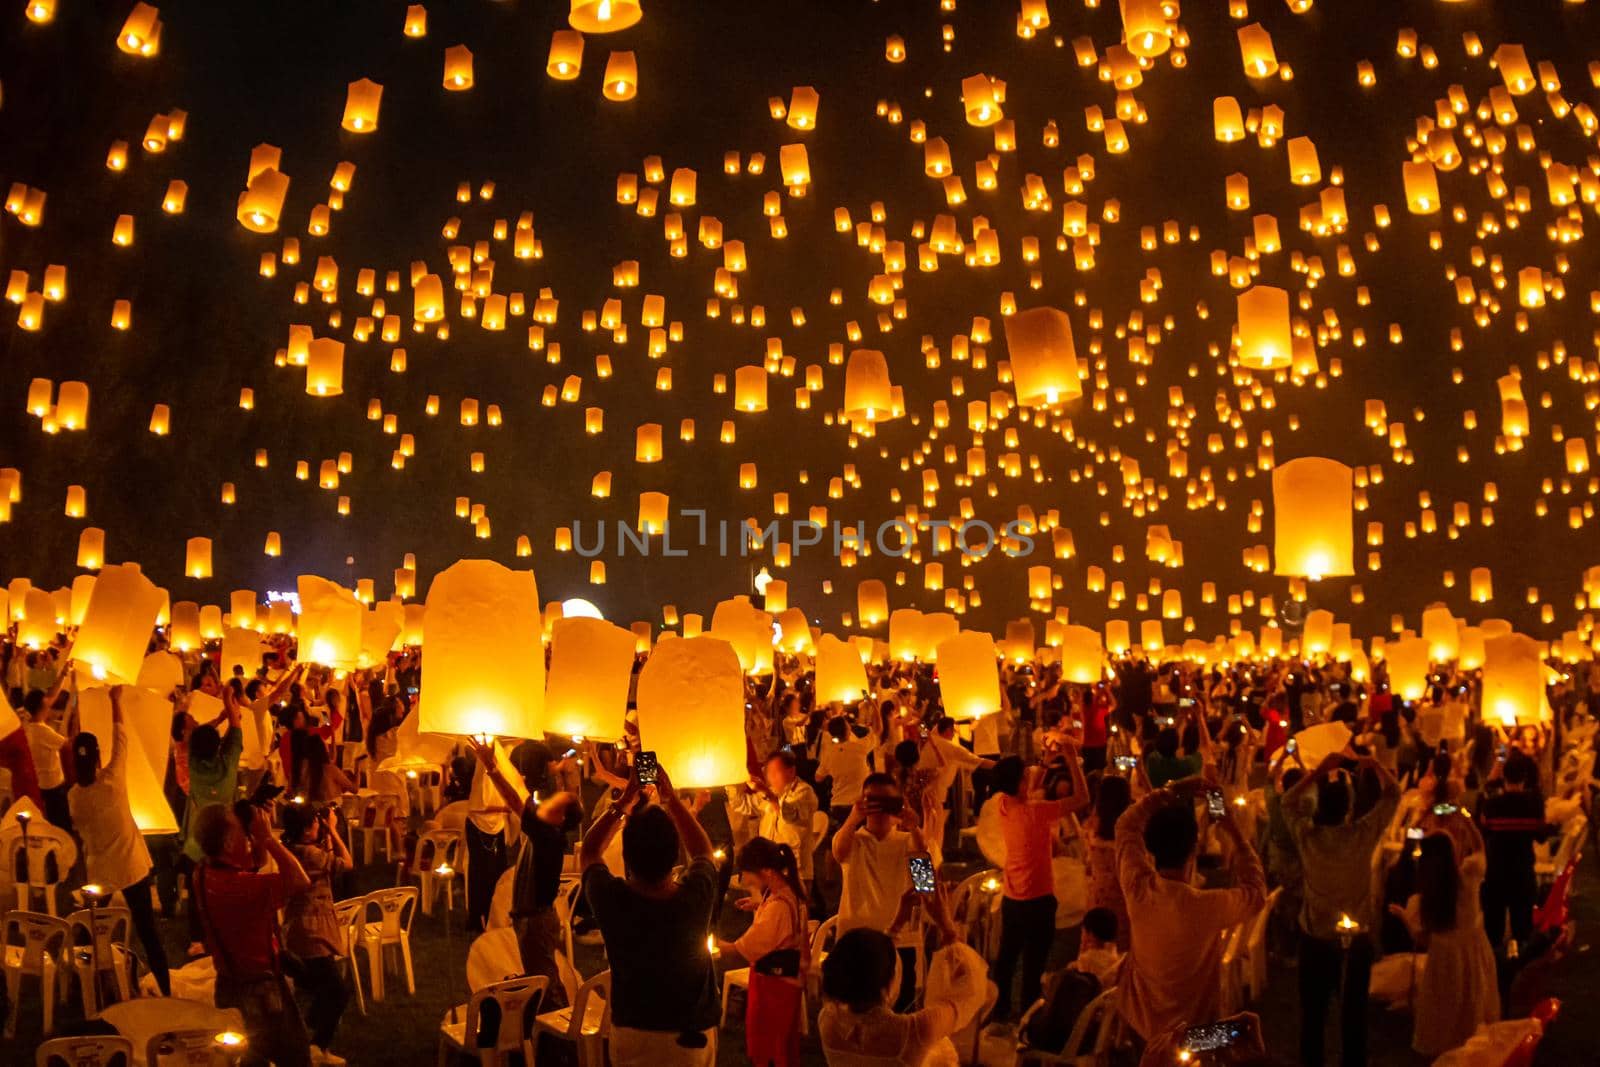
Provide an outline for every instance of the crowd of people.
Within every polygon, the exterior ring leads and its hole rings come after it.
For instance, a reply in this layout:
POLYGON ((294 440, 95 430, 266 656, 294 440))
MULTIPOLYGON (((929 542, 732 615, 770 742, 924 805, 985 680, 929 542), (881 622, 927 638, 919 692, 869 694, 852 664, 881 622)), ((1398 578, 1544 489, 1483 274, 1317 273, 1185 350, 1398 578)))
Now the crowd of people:
MULTIPOLYGON (((557 957, 572 922, 582 943, 601 943, 611 976, 608 1051, 613 1064, 714 1064, 723 1027, 721 974, 747 967, 742 1051, 756 1065, 797 1065, 808 1030, 830 1063, 956 1063, 955 1035, 975 1028, 1017 1050, 1059 1053, 1080 1014, 1111 990, 1109 1040, 1154 1064, 1180 1051, 1200 1062, 1277 1062, 1365 1064, 1370 1003, 1403 962, 1415 1052, 1436 1057, 1506 1015, 1531 964, 1564 948, 1561 922, 1540 921, 1539 853, 1580 830, 1589 805, 1600 669, 1573 669, 1548 689, 1549 718, 1515 725, 1483 717, 1475 672, 1441 668, 1420 701, 1390 693, 1381 661, 1361 680, 1345 664, 1286 660, 1209 665, 1116 658, 1099 684, 1069 684, 1050 663, 999 664, 1002 705, 973 723, 945 715, 934 664, 869 664, 870 690, 856 704, 816 703, 807 659, 780 656, 773 674, 747 682, 747 782, 684 792, 640 745, 630 710, 615 746, 581 738, 452 738, 433 748, 443 796, 463 808, 467 924, 477 932, 491 925, 497 884, 510 871, 510 914, 525 974, 547 977, 546 1007, 566 1003, 557 957), (1275 965, 1298 972, 1299 1048, 1270 1050, 1227 973, 1236 935, 1258 924, 1275 965), (582 889, 565 915, 557 903, 573 879, 582 889)), ((161 923, 184 924, 188 959, 210 958, 217 1006, 240 1011, 253 1054, 282 1067, 345 1061, 335 1052, 347 991, 337 960, 351 950, 334 907, 354 865, 338 804, 377 775, 420 765, 413 711, 426 657, 413 649, 370 671, 337 672, 296 662, 291 640, 278 638, 257 671, 223 676, 214 650, 182 653, 163 782, 178 834, 141 836, 128 800, 126 694, 112 688, 110 737, 84 728, 69 647, 0 647, 0 672, 20 726, 0 740, 0 785, 78 843, 82 877, 128 907, 144 967, 164 995, 172 988, 161 923)), ((393 829, 409 846, 430 825, 414 810, 393 829)))

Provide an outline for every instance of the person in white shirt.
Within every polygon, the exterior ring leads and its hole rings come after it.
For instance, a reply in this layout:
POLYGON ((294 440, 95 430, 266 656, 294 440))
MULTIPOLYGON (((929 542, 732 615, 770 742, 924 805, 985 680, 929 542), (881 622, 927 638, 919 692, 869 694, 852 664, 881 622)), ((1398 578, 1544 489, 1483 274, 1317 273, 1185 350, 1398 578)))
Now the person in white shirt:
POLYGON ((924 757, 920 762, 934 769, 935 775, 930 791, 938 803, 932 812, 934 822, 923 827, 924 836, 931 848, 938 850, 944 843, 945 830, 950 812, 945 805, 957 778, 964 771, 991 771, 996 764, 994 759, 974 754, 956 741, 956 721, 948 716, 941 716, 923 744, 924 757))
POLYGON ((874 751, 870 737, 856 735, 846 718, 840 717, 829 721, 827 729, 828 739, 820 746, 819 763, 816 777, 820 781, 826 779, 832 782, 829 807, 838 822, 842 822, 860 795, 864 781, 872 769, 868 759, 874 751))
POLYGON ((153 882, 151 857, 131 812, 126 780, 127 736, 121 705, 122 686, 111 688, 113 743, 110 761, 102 767, 98 737, 85 731, 74 735, 72 751, 76 783, 68 794, 72 821, 81 840, 89 884, 99 884, 108 896, 120 890, 146 954, 146 963, 164 996, 171 996, 168 963, 154 915, 151 892, 153 882))
MULTIPOLYGON (((843 889, 837 920, 837 934, 841 936, 860 927, 885 933, 893 922, 906 892, 911 886, 908 861, 913 854, 926 851, 915 814, 907 809, 899 789, 890 774, 876 773, 866 778, 861 795, 832 841, 832 855, 843 869, 843 889)), ((902 983, 895 1002, 897 1011, 906 1010, 915 998, 915 956, 923 933, 914 923, 895 937, 895 946, 902 961, 902 983)))
POLYGON ((816 848, 812 830, 812 817, 818 809, 817 796, 810 786, 798 777, 796 761, 792 753, 780 749, 765 760, 763 779, 752 778, 742 789, 731 790, 730 807, 749 818, 758 820, 755 836, 763 837, 776 843, 789 845, 798 860, 800 876, 809 887, 813 876, 812 854, 816 848))
POLYGON ((36 690, 29 693, 24 703, 23 730, 32 758, 46 817, 51 824, 70 831, 72 827, 68 798, 68 788, 60 757, 60 751, 67 743, 67 738, 51 728, 45 720, 45 694, 36 690))

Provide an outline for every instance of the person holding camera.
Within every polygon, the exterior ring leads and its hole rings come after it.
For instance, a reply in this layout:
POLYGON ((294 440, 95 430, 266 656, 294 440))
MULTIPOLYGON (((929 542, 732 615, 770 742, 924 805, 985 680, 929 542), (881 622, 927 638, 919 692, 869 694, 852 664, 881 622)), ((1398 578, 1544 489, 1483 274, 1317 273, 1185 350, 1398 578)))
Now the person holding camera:
MULTIPOLYGON (((926 850, 920 824, 905 801, 892 775, 880 772, 869 775, 864 781, 862 793, 832 840, 832 854, 843 870, 843 885, 836 927, 840 936, 855 928, 882 932, 889 929, 911 884, 909 870, 910 856, 926 850)), ((902 963, 902 983, 895 1000, 896 1011, 907 1010, 914 999, 916 954, 922 930, 914 924, 899 934, 894 944, 902 963)))
POLYGON ((282 934, 296 988, 306 999, 305 1020, 310 1032, 312 1062, 334 1067, 343 1067, 346 1060, 328 1051, 349 998, 338 967, 338 958, 349 951, 344 927, 339 923, 334 907, 333 880, 353 866, 351 855, 333 825, 333 813, 329 806, 292 802, 281 811, 282 841, 298 859, 310 882, 304 891, 289 896, 284 907, 282 934))
POLYGON ((214 1001, 218 1008, 236 1008, 243 1014, 251 1064, 271 1062, 276 1067, 311 1067, 310 1041, 302 1018, 285 979, 276 913, 292 898, 308 892, 312 884, 295 854, 273 836, 265 814, 247 800, 232 805, 211 804, 200 810, 190 825, 204 860, 194 873, 195 906, 216 973, 214 1001), (275 862, 276 871, 261 870, 268 856, 275 862))
POLYGON ((711 841, 693 813, 673 789, 664 767, 656 768, 654 786, 660 805, 646 804, 637 766, 621 798, 594 822, 583 840, 579 858, 583 891, 603 935, 612 972, 612 1024, 609 1053, 615 1067, 709 1067, 716 1063, 719 1007, 716 979, 708 944, 713 912, 721 893, 711 841), (604 861, 605 851, 620 825, 626 880, 613 877, 604 861), (679 879, 672 876, 682 846, 689 861, 679 879))

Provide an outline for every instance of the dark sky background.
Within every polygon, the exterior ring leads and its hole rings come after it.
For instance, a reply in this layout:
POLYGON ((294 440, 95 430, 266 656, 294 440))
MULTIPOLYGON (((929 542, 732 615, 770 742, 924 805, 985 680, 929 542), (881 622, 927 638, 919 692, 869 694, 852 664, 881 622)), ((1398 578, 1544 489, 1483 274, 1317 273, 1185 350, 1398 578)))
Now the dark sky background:
MULTIPOLYGON (((970 494, 985 519, 1004 524, 1019 503, 1058 509, 1077 540, 1076 560, 992 558, 970 569, 983 599, 966 623, 996 630, 1027 611, 1025 565, 1051 563, 1074 621, 1137 620, 1132 598, 1153 576, 1178 587, 1202 637, 1226 628, 1223 604, 1201 605, 1200 583, 1282 597, 1284 581, 1242 569, 1241 549, 1271 542, 1270 477, 1247 477, 1260 430, 1273 432, 1278 462, 1309 454, 1384 466, 1369 512, 1357 515, 1357 578, 1326 582, 1315 599, 1371 633, 1439 598, 1474 620, 1497 614, 1546 637, 1571 627, 1582 569, 1600 561, 1596 519, 1568 530, 1567 507, 1593 501, 1587 476, 1549 494, 1550 517, 1534 518, 1541 479, 1563 476, 1552 425, 1595 442, 1595 415, 1563 365, 1539 373, 1535 355, 1564 343, 1571 359, 1595 360, 1595 237, 1558 249, 1537 153, 1507 152, 1506 182, 1529 187, 1532 208, 1519 230, 1476 239, 1472 227, 1495 203, 1466 165, 1440 179, 1447 205, 1465 204, 1468 223, 1406 214, 1400 172, 1417 119, 1458 82, 1476 106, 1498 76, 1462 49, 1464 29, 1555 64, 1568 103, 1600 104, 1586 68, 1600 39, 1600 11, 1555 0, 1469 3, 1324 1, 1297 17, 1279 0, 1250 0, 1295 79, 1248 81, 1222 0, 1185 4, 1186 68, 1159 60, 1135 94, 1150 116, 1120 157, 1084 127, 1085 106, 1112 111, 1115 93, 1073 62, 1072 39, 1117 42, 1118 7, 1052 0, 1053 25, 1032 42, 1017 39, 1014 2, 808 2, 646 0, 644 21, 622 34, 588 38, 580 79, 557 83, 543 73, 551 31, 565 25, 565 1, 433 2, 425 39, 402 37, 403 4, 390 2, 165 3, 161 55, 133 59, 113 47, 127 4, 64 0, 53 24, 33 26, 12 3, 0 17, 0 178, 49 192, 43 227, 0 218, 0 267, 31 272, 66 263, 69 293, 34 334, 0 314, 0 464, 23 470, 24 497, 0 532, 0 576, 69 583, 82 526, 105 527, 110 560, 137 559, 178 598, 224 603, 231 588, 291 589, 296 573, 375 578, 383 596, 405 551, 417 553, 420 595, 434 571, 465 555, 513 561, 516 535, 529 534, 542 596, 588 595, 614 619, 660 619, 661 603, 702 611, 749 588, 750 566, 701 551, 680 559, 606 558, 609 583, 590 588, 587 561, 552 550, 556 526, 633 518, 644 489, 728 520, 770 516, 773 491, 790 491, 792 514, 826 502, 833 517, 879 523, 920 497, 920 470, 899 463, 927 435, 933 401, 950 398, 954 425, 933 442, 943 516, 970 494), (1106 373, 1138 415, 1130 429, 1081 400, 1067 410, 1078 437, 1131 454, 1173 497, 1146 520, 1122 510, 1114 459, 1074 484, 1067 473, 1092 458, 1047 429, 1020 427, 1022 455, 1038 454, 1046 482, 1001 479, 997 497, 953 486, 941 451, 971 445, 961 412, 999 386, 1001 292, 1070 310, 1081 360, 1090 348, 1089 307, 1103 308, 1106 373), (353 291, 359 267, 402 271, 417 258, 448 279, 442 223, 459 214, 465 244, 531 209, 545 256, 522 262, 496 244, 495 291, 559 296, 559 368, 526 349, 526 318, 495 334, 454 318, 448 344, 406 329, 407 373, 389 374, 389 343, 347 343, 343 397, 308 398, 302 369, 273 366, 293 322, 342 338, 370 303, 353 291), (1212 248, 1239 252, 1257 211, 1277 214, 1286 251, 1263 262, 1260 281, 1301 289, 1289 253, 1319 254, 1328 270, 1308 319, 1336 310, 1344 335, 1320 354, 1344 365, 1326 389, 1275 383, 1276 407, 1244 416, 1251 446, 1206 456, 1219 390, 1239 397, 1206 345, 1227 342, 1235 298, 1208 266, 1212 248), (841 403, 844 368, 830 366, 810 412, 793 410, 793 390, 853 318, 886 355, 911 412, 856 448, 821 416, 841 403), (1313 239, 1295 221, 1317 192, 1289 184, 1285 149, 1214 143, 1212 99, 1283 107, 1288 134, 1314 138, 1325 177, 1342 166, 1352 225, 1344 236, 1313 239), (699 171, 699 204, 683 212, 691 254, 669 259, 659 214, 647 220, 615 202, 615 178, 652 154, 699 171), (890 238, 907 240, 909 318, 881 336, 865 288, 881 262, 832 229, 836 206, 860 220, 882 200, 890 238), (1003 263, 977 271, 946 255, 937 274, 917 273, 911 224, 943 212, 988 218, 1001 234, 1003 263), (1020 151, 1002 157, 999 191, 978 193, 971 168, 993 141, 961 118, 959 80, 980 71, 1005 80, 1020 151), (1177 384, 1196 409, 1189 468, 1238 469, 1225 512, 1185 510, 1182 483, 1165 477, 1167 389, 1177 384), (1084 152, 1096 159, 1089 213, 1120 200, 1121 222, 1102 225, 1095 270, 1079 274, 1053 244, 1061 225, 1062 169, 1084 152), (249 234, 232 217, 252 145, 280 145, 292 187, 278 234, 249 234), (703 314, 720 258, 693 238, 703 213, 748 247, 739 303, 766 307, 765 329, 703 314), (710 380, 761 358, 770 335, 800 362, 795 379, 772 379, 768 414, 736 417, 710 380), (29 380, 38 376, 91 383, 89 430, 47 437, 23 408, 29 380), (1145 317, 1174 316, 1142 389, 1112 327, 1138 307, 1138 280, 1154 266, 1166 286, 1145 317), (1512 283, 1489 330, 1456 305, 1447 264, 1489 282, 1468 260, 1473 244, 1502 259, 1512 283), (760 198, 778 185, 778 147, 802 139, 811 153, 811 195, 782 201, 789 238, 771 240, 760 198), (1524 451, 1496 457, 1496 377, 1520 366, 1534 430, 1524 451), (914 117, 949 142, 970 200, 952 212, 907 135, 914 117), (1516 270, 1553 264, 1567 255, 1566 295, 1514 330, 1516 270), (346 83, 363 76, 385 85, 379 132, 357 137, 339 129, 346 83), (645 293, 660 293, 685 336, 660 363, 647 359, 638 308, 645 293), (343 328, 330 330, 325 305, 290 300, 321 254, 338 259, 343 328), (339 160, 356 163, 355 183, 326 238, 307 237, 304 224, 339 160), (821 92, 819 129, 802 137, 768 115, 767 100, 806 83, 821 92), (1417 462, 1401 468, 1361 423, 1369 397, 1405 423, 1417 462), (599 76, 612 47, 637 51, 641 91, 630 104, 603 101, 599 76), (986 371, 950 361, 951 341, 980 314, 994 322, 986 371), (155 157, 137 146, 154 113, 187 110, 187 137, 155 157), (1143 560, 1147 522, 1165 523, 1184 544, 1186 566, 1163 570, 1143 560), (441 89, 442 51, 461 42, 476 53, 476 87, 463 94, 441 89), (398 473, 387 462, 397 441, 364 416, 373 397, 417 440, 417 455, 398 473), (352 451, 348 518, 314 482, 318 465, 352 451), (1141 252, 1138 228, 1172 219, 1201 228, 1201 241, 1141 252), (622 296, 629 341, 579 329, 580 313, 622 296), (1116 612, 1083 588, 1090 563, 1127 583, 1129 600, 1116 612), (182 577, 184 540, 214 538, 216 579, 182 577), (663 423, 666 462, 633 463, 633 426, 663 423), (486 503, 495 535, 482 542, 452 512, 457 494, 486 503), (1433 71, 1394 52, 1399 28, 1413 26, 1441 61, 1433 71), (257 258, 298 235, 302 263, 260 279, 257 258), (463 396, 501 406, 503 427, 457 425, 463 396), (1431 492, 1442 532, 1405 540, 1421 491, 1431 492), (1017 186, 1040 173, 1054 198, 1049 213, 1023 212, 1017 186), (1222 180, 1236 170, 1250 175, 1252 210, 1225 211, 1222 180), (723 176, 723 152, 766 153, 765 175, 723 176), (1386 523, 1382 571, 1367 573, 1363 532, 1372 519, 1386 523), (1467 570, 1493 567, 1496 602, 1467 604, 1467 570), (1019 240, 1040 236, 1044 287, 1030 292, 1019 240), (541 391, 581 374, 581 402, 540 407, 541 391), (189 182, 187 212, 170 218, 158 206, 169 179, 189 182), (1395 217, 1375 255, 1361 245, 1380 201, 1395 217), (1472 501, 1475 522, 1451 542, 1442 533, 1455 500, 1472 501), (863 488, 826 501, 827 480, 853 461, 863 488), (494 200, 455 204, 457 183, 495 181, 494 200), (112 221, 126 211, 138 220, 133 248, 111 246, 112 221), (67 484, 87 487, 87 521, 61 514, 67 484), (1475 521, 1485 481, 1501 492, 1492 529, 1475 521), (639 260, 641 286, 616 293, 610 268, 639 260), (1360 269, 1352 280, 1333 274, 1337 245, 1348 243, 1360 269), (172 406, 171 436, 146 432, 154 403, 172 406), (124 173, 103 166, 114 138, 133 143, 124 173), (107 326, 117 298, 133 301, 132 331, 107 326), (1556 606, 1557 626, 1541 627, 1527 587, 1556 606), (898 102, 908 121, 894 127, 873 114, 879 99, 898 102), (605 407, 605 434, 583 435, 587 406, 605 407), (909 61, 885 63, 884 38, 903 35, 909 61), (758 463, 759 490, 736 489, 739 463, 758 463), (1269 508, 1260 535, 1244 530, 1252 498, 1269 508), (588 494, 594 472, 614 472, 609 501, 588 494), (923 369, 923 334, 945 354, 938 371, 923 369), (1375 64, 1377 89, 1356 86, 1357 60, 1375 64), (283 533, 282 558, 261 554, 267 530, 283 533), (652 388, 660 365, 674 370, 670 394, 652 388), (610 354, 615 376, 595 379, 596 354, 610 354), (732 417, 738 443, 717 443, 720 421, 732 417), (1041 145, 1046 120, 1059 123, 1060 147, 1041 145), (676 440, 684 417, 698 421, 693 445, 676 440), (468 474, 469 452, 486 452, 488 472, 468 474), (219 504, 222 482, 237 483, 238 504, 219 504), (240 387, 255 389, 254 411, 237 408, 240 387), (943 22, 955 28, 953 51, 939 49, 943 22), (1450 328, 1462 328, 1466 350, 1449 352, 1450 328), (1403 345, 1385 342, 1389 322, 1404 326, 1403 345)), ((791 601, 834 630, 862 578, 907 575, 891 604, 939 609, 917 566, 876 556, 849 570, 811 549, 789 571, 791 601)), ((1581 165, 1600 149, 1536 93, 1516 99, 1521 119, 1556 160, 1581 165)), ((1015 415, 984 441, 996 467, 1015 415)), ((410 293, 386 294, 390 311, 409 317, 410 293)))

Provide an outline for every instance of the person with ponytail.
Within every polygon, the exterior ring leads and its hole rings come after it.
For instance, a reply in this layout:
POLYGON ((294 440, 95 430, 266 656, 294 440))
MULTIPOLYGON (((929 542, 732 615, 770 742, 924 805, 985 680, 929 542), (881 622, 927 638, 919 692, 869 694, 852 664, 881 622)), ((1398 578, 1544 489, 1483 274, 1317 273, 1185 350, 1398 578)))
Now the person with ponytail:
POLYGON ((1482 839, 1472 821, 1460 815, 1455 833, 1439 828, 1422 839, 1417 865, 1417 890, 1403 911, 1394 905, 1390 909, 1405 918, 1416 940, 1425 942, 1427 957, 1415 996, 1413 1050, 1431 1058, 1464 1044, 1482 1024, 1500 1019, 1500 1001, 1494 953, 1483 926, 1479 895, 1487 863, 1482 839))
POLYGON ((733 942, 718 938, 716 944, 722 953, 736 953, 750 963, 746 1018, 747 1056, 758 1067, 794 1067, 798 1065, 803 989, 808 953, 806 892, 792 847, 756 836, 737 854, 737 866, 751 895, 738 901, 737 907, 754 913, 750 928, 733 942))

